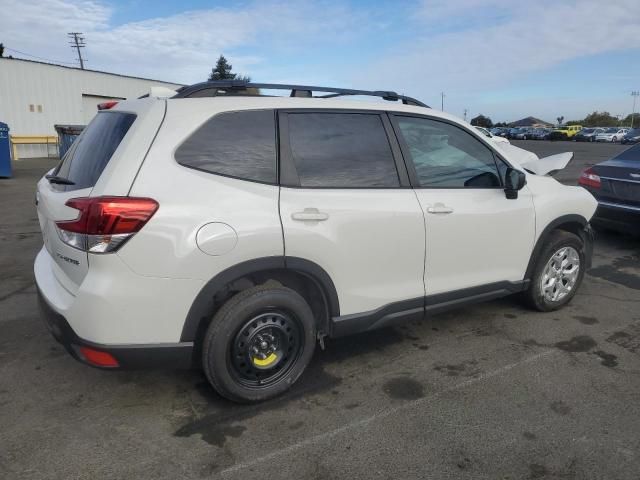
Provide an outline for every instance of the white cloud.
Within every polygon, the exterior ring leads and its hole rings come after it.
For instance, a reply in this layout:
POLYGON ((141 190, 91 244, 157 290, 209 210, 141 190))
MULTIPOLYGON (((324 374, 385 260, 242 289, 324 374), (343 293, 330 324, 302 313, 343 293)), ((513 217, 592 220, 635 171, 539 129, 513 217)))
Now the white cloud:
POLYGON ((112 26, 112 9, 104 4, 85 0, 0 0, 0 8, 13 14, 0 16, 0 31, 6 46, 42 57, 72 62, 76 56, 67 44, 66 31, 79 31, 84 33, 88 45, 83 52, 88 60, 87 68, 186 82, 193 82, 205 79, 218 54, 238 50, 231 58, 235 71, 247 73, 265 60, 260 55, 241 53, 252 47, 270 46, 273 51, 291 55, 293 61, 308 46, 319 42, 339 44, 355 35, 366 22, 355 20, 366 14, 351 11, 346 7, 333 3, 320 5, 304 0, 295 2, 259 1, 235 7, 219 7, 185 12, 165 17, 154 18, 112 26))
MULTIPOLYGON (((508 0, 416 0, 415 4, 351 6, 338 0, 255 0, 225 7, 215 7, 120 24, 114 24, 114 8, 95 0, 0 0, 0 11, 12 14, 0 16, 0 39, 6 46, 46 58, 73 62, 76 56, 67 43, 66 32, 83 31, 88 42, 85 52, 88 68, 188 83, 205 79, 218 54, 226 54, 237 72, 250 74, 256 80, 309 83, 325 83, 362 88, 393 89, 439 105, 439 92, 446 91, 448 110, 461 114, 463 107, 491 106, 481 100, 485 93, 509 87, 513 94, 517 82, 576 58, 615 51, 635 46, 640 25, 640 11, 635 0, 621 0, 605 3, 600 0, 539 0, 524 2, 508 0), (354 45, 363 45, 362 54, 354 53, 354 45)), ((526 100, 539 105, 555 102, 574 109, 576 101, 561 98, 538 101, 532 98, 526 100)), ((506 116, 518 102, 500 104, 506 116)), ((610 72, 619 76, 626 72, 610 72)))
MULTIPOLYGON (((409 44, 395 48, 374 64, 355 77, 355 81, 406 92, 439 104, 439 93, 444 90, 450 98, 469 96, 488 90, 508 86, 532 72, 541 71, 576 58, 629 48, 637 43, 637 33, 640 28, 640 11, 636 0, 620 0, 604 4, 599 0, 582 0, 578 2, 560 2, 552 0, 539 0, 528 2, 507 2, 499 0, 464 0, 460 2, 424 1, 414 19, 429 34, 413 39, 409 44), (458 26, 468 23, 469 28, 432 34, 433 27, 454 16, 458 26), (477 14, 488 9, 496 9, 502 12, 500 22, 477 22, 477 14), (378 72, 397 71, 403 74, 393 78, 393 84, 380 86, 378 72)), ((462 112, 463 102, 455 107, 462 112)))

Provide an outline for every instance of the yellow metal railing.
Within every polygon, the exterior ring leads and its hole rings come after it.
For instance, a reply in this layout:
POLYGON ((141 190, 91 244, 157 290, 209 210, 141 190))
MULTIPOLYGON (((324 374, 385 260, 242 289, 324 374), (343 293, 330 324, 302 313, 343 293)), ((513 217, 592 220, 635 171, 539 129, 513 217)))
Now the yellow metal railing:
POLYGON ((49 151, 49 145, 58 146, 58 136, 45 136, 47 135, 39 136, 40 135, 32 136, 26 136, 10 135, 10 140, 12 152, 13 160, 18 160, 18 152, 17 145, 47 145, 47 155, 49 151))

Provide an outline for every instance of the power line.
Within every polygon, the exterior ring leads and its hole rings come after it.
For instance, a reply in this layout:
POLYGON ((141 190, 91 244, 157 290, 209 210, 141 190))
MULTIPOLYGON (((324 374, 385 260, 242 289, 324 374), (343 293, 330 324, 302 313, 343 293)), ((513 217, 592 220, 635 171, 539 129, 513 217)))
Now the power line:
POLYGON ((5 49, 9 51, 30 57, 40 60, 46 61, 47 62, 59 64, 59 63, 64 64, 72 65, 75 62, 70 62, 54 60, 45 58, 30 54, 25 52, 10 48, 5 46, 5 49))
POLYGON ((86 46, 85 42, 84 37, 81 36, 83 32, 71 32, 67 34, 71 40, 70 44, 71 48, 75 48, 77 51, 78 59, 80 64, 80 68, 84 70, 84 60, 81 53, 80 49, 86 46))

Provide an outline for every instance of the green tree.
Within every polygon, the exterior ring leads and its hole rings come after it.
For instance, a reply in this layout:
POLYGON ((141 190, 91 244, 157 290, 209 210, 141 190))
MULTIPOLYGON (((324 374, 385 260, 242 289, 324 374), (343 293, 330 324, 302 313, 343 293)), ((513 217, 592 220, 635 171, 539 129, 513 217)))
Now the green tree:
POLYGON ((3 43, 0 43, 0 58, 4 56, 4 47, 3 43))
POLYGON ((478 126, 486 128, 490 128, 494 125, 490 118, 481 114, 471 119, 470 123, 474 126, 478 126))
POLYGON ((558 123, 558 125, 562 125, 564 118, 564 116, 560 116, 556 118, 556 119, 558 123))
POLYGON ((622 120, 621 124, 624 126, 629 126, 633 125, 634 128, 640 128, 640 113, 635 113, 634 115, 630 114, 622 120), (632 121, 633 118, 633 123, 632 121))
POLYGON ((618 126, 619 120, 608 112, 605 111, 601 112, 595 111, 585 117, 582 125, 588 127, 594 127, 599 126, 603 127, 612 126, 618 126))
POLYGON ((217 61, 215 66, 212 70, 210 74, 208 79, 209 81, 230 80, 237 80, 249 82, 250 78, 249 76, 241 75, 232 72, 232 65, 228 63, 227 59, 221 54, 217 61))
POLYGON ((494 127, 506 127, 508 126, 506 122, 498 122, 494 124, 494 127))

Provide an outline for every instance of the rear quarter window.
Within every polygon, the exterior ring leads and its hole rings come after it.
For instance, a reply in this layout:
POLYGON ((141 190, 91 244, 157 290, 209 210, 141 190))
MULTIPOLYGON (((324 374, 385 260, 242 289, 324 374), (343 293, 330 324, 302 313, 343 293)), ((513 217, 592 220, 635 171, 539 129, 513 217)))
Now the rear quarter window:
POLYGON ((200 127, 176 150, 175 159, 181 165, 210 173, 246 180, 272 184, 277 183, 275 113, 272 109, 221 113, 211 118, 200 127))
POLYGON ((71 180, 75 185, 58 186, 68 191, 93 187, 118 147, 134 122, 136 118, 135 114, 120 112, 100 112, 83 131, 66 153, 56 171, 55 175, 71 180))

